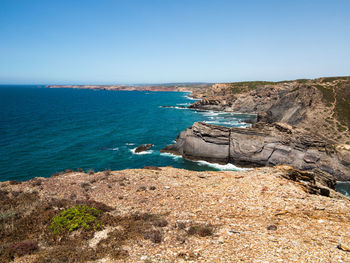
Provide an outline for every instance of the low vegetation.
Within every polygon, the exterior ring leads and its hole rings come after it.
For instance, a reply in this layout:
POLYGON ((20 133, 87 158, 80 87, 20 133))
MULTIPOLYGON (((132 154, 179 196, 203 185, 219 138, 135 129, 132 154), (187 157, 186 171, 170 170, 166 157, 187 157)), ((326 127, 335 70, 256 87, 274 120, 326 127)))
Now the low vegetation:
POLYGON ((212 236, 213 234, 213 229, 214 229, 212 225, 204 224, 196 224, 191 226, 190 226, 188 230, 187 231, 188 235, 196 235, 201 237, 212 236))
POLYGON ((232 93, 237 94, 242 92, 247 91, 253 90, 260 87, 264 87, 266 85, 272 85, 276 84, 275 82, 263 81, 248 81, 244 82, 238 82, 230 83, 231 91, 232 93))
POLYGON ((107 256, 116 259, 122 259, 128 257, 128 252, 122 248, 126 242, 141 239, 157 244, 163 242, 163 228, 169 224, 163 216, 145 213, 138 213, 122 216, 113 216, 107 212, 114 209, 98 202, 83 200, 61 200, 53 199, 42 201, 36 193, 14 192, 8 192, 0 189, 0 262, 9 262, 18 257, 31 254, 36 257, 36 263, 59 262, 83 262, 94 261, 107 256), (107 238, 103 240, 93 249, 88 244, 96 232, 106 227, 110 227, 116 230, 109 233, 107 238))
POLYGON ((95 230, 95 231, 101 227, 101 222, 100 224, 99 218, 101 214, 101 211, 95 208, 84 205, 79 205, 64 210, 58 215, 53 218, 51 223, 50 228, 54 234, 58 234, 64 231, 71 231, 79 229, 83 229, 87 231, 91 230, 95 230))

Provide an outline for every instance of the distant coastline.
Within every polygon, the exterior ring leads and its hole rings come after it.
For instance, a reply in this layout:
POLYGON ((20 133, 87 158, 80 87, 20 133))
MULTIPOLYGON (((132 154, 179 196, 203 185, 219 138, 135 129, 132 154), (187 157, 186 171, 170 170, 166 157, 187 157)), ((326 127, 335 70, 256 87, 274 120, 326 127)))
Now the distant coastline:
POLYGON ((144 85, 46 85, 45 88, 69 88, 80 89, 103 90, 110 90, 131 91, 152 91, 169 92, 173 91, 178 92, 193 92, 195 89, 208 87, 213 84, 207 83, 180 83, 178 84, 166 84, 144 85))

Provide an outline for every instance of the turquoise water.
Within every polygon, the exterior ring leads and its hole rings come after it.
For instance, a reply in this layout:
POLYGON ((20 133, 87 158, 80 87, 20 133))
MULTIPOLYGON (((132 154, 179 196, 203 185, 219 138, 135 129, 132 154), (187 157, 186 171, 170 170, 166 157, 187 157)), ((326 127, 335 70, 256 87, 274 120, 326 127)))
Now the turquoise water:
POLYGON ((350 198, 350 182, 337 182, 336 189, 338 192, 350 198))
POLYGON ((40 88, 33 86, 0 86, 0 180, 24 180, 39 176, 47 177, 58 171, 81 168, 85 170, 92 169, 98 171, 108 169, 116 170, 130 168, 141 168, 145 166, 170 166, 194 170, 236 169, 231 165, 225 167, 212 165, 204 162, 192 162, 167 154, 161 154, 159 150, 172 142, 180 132, 190 126, 196 121, 204 121, 231 126, 245 126, 240 121, 249 117, 215 112, 199 112, 187 109, 176 108, 194 102, 187 97, 188 93, 172 92, 105 91, 66 89, 54 89, 40 88), (155 145, 152 150, 142 154, 134 154, 131 150, 143 143, 151 143, 155 145), (175 106, 172 108, 164 108, 160 106, 175 106))

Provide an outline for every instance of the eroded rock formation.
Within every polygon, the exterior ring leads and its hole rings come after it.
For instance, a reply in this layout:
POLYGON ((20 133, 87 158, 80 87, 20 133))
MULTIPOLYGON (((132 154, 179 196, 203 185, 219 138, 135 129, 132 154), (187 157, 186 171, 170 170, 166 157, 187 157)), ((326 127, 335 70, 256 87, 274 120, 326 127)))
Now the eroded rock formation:
POLYGON ((135 153, 138 153, 143 152, 149 150, 152 146, 153 148, 153 144, 143 144, 139 146, 135 149, 135 153))
POLYGON ((248 166, 252 167, 261 166, 272 166, 280 164, 293 166, 298 169, 309 170, 317 168, 334 176, 338 180, 350 180, 349 164, 337 151, 332 141, 303 129, 294 127, 284 123, 263 124, 258 123, 251 128, 229 128, 198 122, 191 127, 180 133, 175 144, 166 147, 161 151, 181 155, 185 158, 195 160, 206 160, 212 162, 226 163, 230 162, 242 166, 248 166))

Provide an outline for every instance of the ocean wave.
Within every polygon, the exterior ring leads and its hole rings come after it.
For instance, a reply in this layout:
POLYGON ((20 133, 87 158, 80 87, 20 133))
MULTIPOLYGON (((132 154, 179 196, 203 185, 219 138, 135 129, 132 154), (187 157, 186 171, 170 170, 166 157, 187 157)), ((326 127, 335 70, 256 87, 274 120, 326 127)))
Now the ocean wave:
POLYGON ((119 151, 119 147, 116 147, 112 148, 105 148, 105 150, 112 151, 119 151))
POLYGON ((183 107, 179 106, 159 106, 159 108, 168 108, 177 109, 186 110, 189 108, 185 107, 182 106, 183 107))
POLYGON ((201 99, 196 99, 192 98, 187 95, 185 96, 182 97, 189 99, 190 100, 192 100, 197 101, 201 99))
POLYGON ((124 145, 135 145, 135 143, 127 143, 124 145))
POLYGON ((136 147, 137 148, 130 149, 130 153, 131 152, 134 154, 139 155, 152 154, 153 152, 153 150, 142 151, 142 152, 137 153, 134 151, 138 148, 136 147))
POLYGON ((176 160, 179 159, 183 158, 182 157, 182 156, 169 153, 160 153, 161 156, 170 157, 176 160))
POLYGON ((219 116, 222 114, 220 112, 208 111, 204 112, 203 111, 202 115, 207 116, 219 116))
POLYGON ((226 164, 225 165, 216 163, 212 163, 205 161, 196 161, 199 165, 204 166, 209 166, 215 168, 219 170, 228 171, 242 171, 249 170, 249 168, 241 168, 234 165, 230 163, 226 164))
POLYGON ((205 123, 217 125, 228 125, 240 128, 250 127, 249 126, 248 124, 240 123, 236 121, 231 121, 231 122, 216 120, 214 121, 204 121, 205 123))

